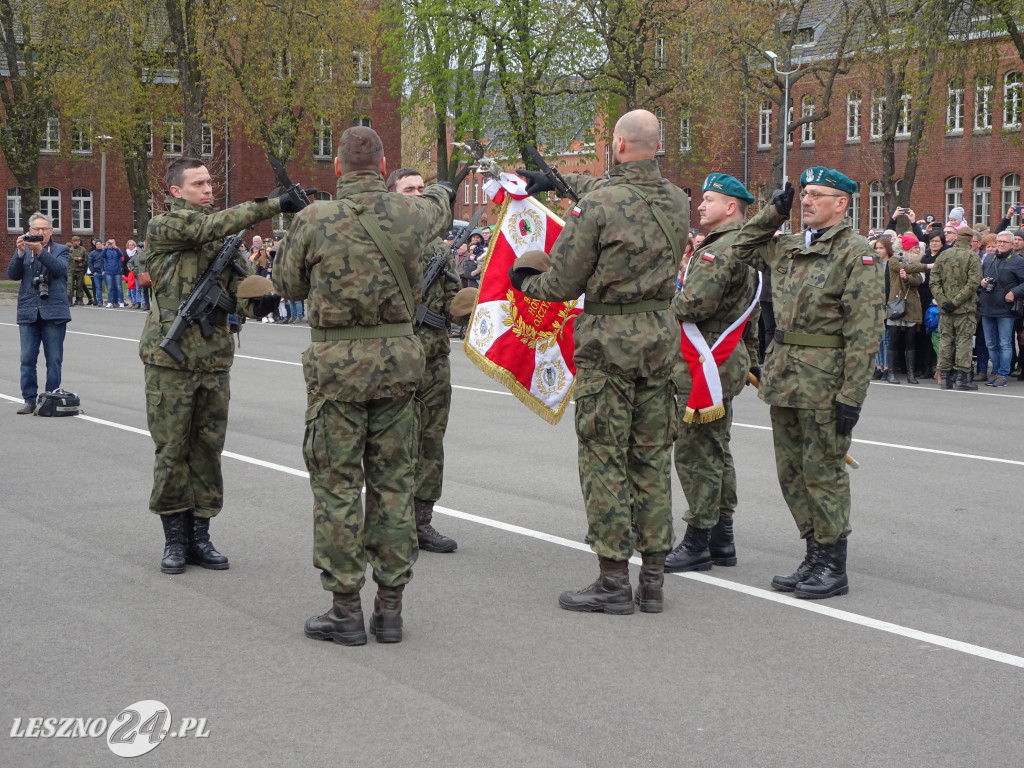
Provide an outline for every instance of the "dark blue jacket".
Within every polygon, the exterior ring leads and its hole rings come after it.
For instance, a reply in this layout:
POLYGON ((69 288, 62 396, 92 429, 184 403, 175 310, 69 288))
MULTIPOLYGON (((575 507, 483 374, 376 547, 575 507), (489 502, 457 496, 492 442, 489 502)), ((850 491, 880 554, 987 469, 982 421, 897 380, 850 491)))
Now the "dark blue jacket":
POLYGON ((986 291, 983 287, 979 293, 978 313, 982 316, 993 317, 1006 317, 1014 315, 1012 304, 1005 301, 1006 294, 1012 291, 1016 299, 1024 298, 1024 258, 1011 251, 1008 257, 999 257, 995 254, 987 256, 982 265, 982 274, 995 280, 993 291, 986 291))
POLYGON ((19 288, 17 311, 17 323, 22 324, 32 323, 39 319, 61 322, 72 320, 67 291, 67 279, 69 256, 69 249, 64 245, 56 244, 51 241, 37 258, 27 247, 22 257, 15 252, 8 266, 7 273, 9 279, 22 281, 19 288), (49 276, 49 299, 40 299, 38 288, 33 285, 34 277, 44 274, 49 276))
POLYGON ((94 249, 90 251, 88 258, 87 265, 93 274, 98 274, 103 271, 103 249, 94 249))
POLYGON ((104 274, 108 274, 121 275, 123 262, 124 258, 123 253, 119 248, 113 247, 108 247, 103 249, 103 270, 104 274))

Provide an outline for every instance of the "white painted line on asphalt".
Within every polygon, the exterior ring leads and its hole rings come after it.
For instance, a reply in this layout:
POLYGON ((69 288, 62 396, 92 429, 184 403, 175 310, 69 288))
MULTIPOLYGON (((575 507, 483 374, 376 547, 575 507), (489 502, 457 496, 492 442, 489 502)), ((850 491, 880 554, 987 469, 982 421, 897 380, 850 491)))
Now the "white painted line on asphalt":
MULTIPOLYGON (((799 600, 790 596, 698 573, 682 573, 673 575, 733 591, 786 606, 811 612, 830 618, 924 642, 966 654, 1009 665, 1024 668, 1024 658, 1010 654, 845 611, 809 601, 799 600)), ((584 552, 591 552, 590 547, 580 542, 492 519, 436 505, 434 511, 452 517, 584 552)), ((225 451, 223 456, 265 468, 308 479, 308 472, 243 455, 225 451)), ((84 415, 73 418, 149 437, 147 430, 84 415)), ((21 403, 21 398, 0 394, 0 399, 21 403)), ((638 566, 641 560, 634 556, 630 561, 638 566)))

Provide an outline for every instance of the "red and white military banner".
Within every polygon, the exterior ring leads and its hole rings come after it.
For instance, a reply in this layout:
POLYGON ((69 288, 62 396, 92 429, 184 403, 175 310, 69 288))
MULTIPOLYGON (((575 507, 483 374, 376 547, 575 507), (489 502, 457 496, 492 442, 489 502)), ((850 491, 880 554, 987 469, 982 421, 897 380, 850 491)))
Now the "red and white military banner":
POLYGON ((515 260, 526 251, 539 250, 548 252, 564 225, 563 220, 525 192, 525 182, 517 176, 501 173, 501 179, 489 179, 483 188, 490 199, 502 206, 485 259, 476 305, 470 318, 464 346, 467 356, 485 373, 508 388, 516 397, 549 423, 558 424, 569 401, 575 376, 573 331, 575 318, 582 310, 582 298, 566 302, 547 302, 535 300, 512 288, 507 272, 515 260))

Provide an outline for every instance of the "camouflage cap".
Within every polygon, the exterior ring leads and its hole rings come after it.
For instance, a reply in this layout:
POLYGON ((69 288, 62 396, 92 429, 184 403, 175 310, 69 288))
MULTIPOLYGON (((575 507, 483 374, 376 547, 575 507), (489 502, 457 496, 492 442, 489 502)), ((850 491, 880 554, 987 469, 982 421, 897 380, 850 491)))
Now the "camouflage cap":
POLYGON ((738 179, 730 175, 722 173, 712 173, 707 176, 702 187, 702 191, 713 191, 739 199, 749 204, 754 202, 755 199, 738 179))
POLYGON ((856 193, 859 187, 857 183, 836 169, 829 169, 823 166, 815 166, 805 170, 801 176, 801 185, 806 186, 810 184, 825 186, 852 194, 856 193))
POLYGON ((975 234, 974 230, 970 227, 964 226, 958 230, 957 235, 958 241, 969 243, 975 234))

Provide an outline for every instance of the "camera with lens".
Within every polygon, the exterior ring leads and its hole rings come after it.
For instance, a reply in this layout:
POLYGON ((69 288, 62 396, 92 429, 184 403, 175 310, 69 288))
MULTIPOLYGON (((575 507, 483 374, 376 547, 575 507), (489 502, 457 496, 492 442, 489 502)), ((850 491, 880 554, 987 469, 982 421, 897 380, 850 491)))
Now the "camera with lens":
POLYGON ((40 299, 49 299, 49 279, 47 275, 38 275, 33 277, 32 286, 38 290, 40 299))
POLYGON ((23 236, 23 242, 43 242, 44 238, 42 235, 27 234, 23 236))
POLYGON ((995 280, 989 276, 984 279, 984 290, 987 292, 992 292, 995 287, 995 280))

